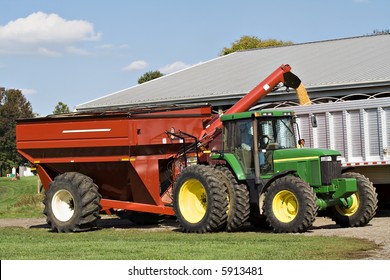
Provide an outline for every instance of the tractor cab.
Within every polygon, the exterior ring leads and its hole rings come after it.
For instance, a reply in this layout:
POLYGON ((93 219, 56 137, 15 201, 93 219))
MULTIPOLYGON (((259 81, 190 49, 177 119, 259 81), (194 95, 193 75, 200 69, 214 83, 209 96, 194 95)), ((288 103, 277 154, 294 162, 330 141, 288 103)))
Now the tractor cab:
POLYGON ((255 174, 262 175, 274 173, 273 156, 275 150, 294 148, 297 146, 294 132, 294 122, 293 113, 289 111, 283 111, 264 110, 260 111, 256 111, 225 115, 221 116, 221 120, 223 123, 223 150, 224 154, 232 154, 238 161, 246 178, 249 179, 259 177, 255 174))

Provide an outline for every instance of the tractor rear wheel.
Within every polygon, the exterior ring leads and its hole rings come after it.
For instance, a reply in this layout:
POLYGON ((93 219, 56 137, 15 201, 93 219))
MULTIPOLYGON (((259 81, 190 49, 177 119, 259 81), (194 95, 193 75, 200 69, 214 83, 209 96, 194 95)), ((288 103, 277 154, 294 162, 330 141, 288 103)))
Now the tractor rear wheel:
POLYGON ((315 195, 312 188, 306 183, 299 178, 292 176, 287 176, 274 180, 265 192, 263 211, 268 223, 272 227, 274 232, 281 233, 288 233, 303 232, 313 225, 317 212, 317 209, 315 195))
POLYGON ((340 206, 334 206, 329 209, 328 213, 332 220, 342 227, 358 227, 367 225, 371 220, 375 216, 378 202, 377 198, 377 194, 373 185, 368 178, 358 173, 352 172, 348 172, 341 175, 345 178, 356 178, 357 182, 357 191, 347 199, 352 200, 350 204, 351 206, 347 208, 340 206))
POLYGON ((175 214, 184 232, 192 232, 197 233, 214 232, 219 230, 222 224, 226 222, 227 216, 227 209, 228 205, 226 193, 227 193, 226 186, 220 183, 215 170, 208 166, 194 165, 186 168, 182 171, 175 182, 174 191, 174 198, 173 202, 175 214))
POLYGON ((217 166, 216 170, 220 172, 219 174, 221 182, 224 182, 227 188, 228 210, 228 215, 226 223, 224 226, 228 232, 238 231, 243 227, 249 216, 249 192, 246 186, 247 185, 239 184, 230 170, 226 167, 222 166, 217 166))
POLYGON ((45 196, 44 203, 45 206, 44 213, 47 217, 47 222, 53 231, 60 232, 76 232, 88 230, 96 226, 96 222, 100 217, 99 213, 101 209, 100 201, 101 195, 99 194, 97 185, 93 183, 92 179, 79 173, 73 172, 68 172, 58 176, 50 184, 45 196))

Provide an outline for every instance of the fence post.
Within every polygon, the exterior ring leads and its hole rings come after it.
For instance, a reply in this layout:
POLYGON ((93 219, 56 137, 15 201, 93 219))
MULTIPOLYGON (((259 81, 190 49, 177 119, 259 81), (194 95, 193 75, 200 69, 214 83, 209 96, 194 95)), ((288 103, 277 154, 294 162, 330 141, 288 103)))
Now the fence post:
POLYGON ((38 195, 40 193, 40 189, 41 183, 40 178, 37 174, 37 191, 38 195))

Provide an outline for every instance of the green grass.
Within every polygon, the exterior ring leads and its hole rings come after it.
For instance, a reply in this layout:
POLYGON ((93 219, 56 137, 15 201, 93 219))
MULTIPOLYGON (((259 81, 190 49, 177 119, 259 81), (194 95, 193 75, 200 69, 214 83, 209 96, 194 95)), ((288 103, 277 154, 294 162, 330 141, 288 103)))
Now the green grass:
POLYGON ((37 177, 23 177, 19 180, 11 180, 10 178, 2 177, 0 179, 0 218, 16 218, 43 217, 42 210, 42 206, 43 194, 38 194, 37 187, 37 177))
POLYGON ((306 236, 291 234, 279 234, 252 232, 201 234, 187 234, 170 230, 148 231, 141 229, 105 229, 81 233, 70 234, 62 233, 53 233, 41 228, 30 229, 18 228, 0 228, 0 259, 4 260, 8 259, 15 260, 26 259, 41 260, 57 259, 66 260, 70 259, 85 260, 119 260, 123 259, 152 260, 285 260, 359 259, 368 251, 377 247, 371 242, 347 238, 306 236))
MULTIPOLYGON (((147 228, 105 228, 88 232, 67 234, 50 232, 48 228, 37 227, 31 228, 3 227, 0 231, 0 260, 47 260, 51 259, 70 260, 146 260, 150 259, 155 260, 213 260, 283 260, 358 259, 364 257, 368 250, 376 249, 377 245, 372 242, 358 239, 335 237, 305 236, 297 234, 279 234, 255 232, 221 233, 207 234, 186 234, 172 230, 162 229, 157 231, 147 228)), ((13 182, 6 178, 0 178, 0 218, 28 218, 45 217, 42 213, 42 195, 37 194, 37 177, 25 177, 13 182)))

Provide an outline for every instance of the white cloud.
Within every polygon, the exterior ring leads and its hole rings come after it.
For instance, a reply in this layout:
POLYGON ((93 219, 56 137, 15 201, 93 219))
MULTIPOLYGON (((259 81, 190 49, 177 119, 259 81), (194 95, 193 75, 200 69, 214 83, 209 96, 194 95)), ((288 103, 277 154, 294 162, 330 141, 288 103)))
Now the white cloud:
POLYGON ((145 69, 148 65, 148 63, 146 61, 142 60, 137 60, 139 61, 134 61, 128 65, 123 68, 124 71, 135 71, 145 69))
POLYGON ((56 14, 48 14, 41 12, 35 12, 24 18, 20 18, 9 22, 6 25, 0 26, 0 53, 6 54, 37 53, 51 56, 66 53, 68 49, 73 54, 74 45, 84 41, 98 40, 102 35, 95 32, 92 23, 84 20, 67 20, 56 14))
POLYGON ((177 61, 173 63, 165 66, 159 69, 160 72, 164 74, 168 74, 176 72, 187 68, 191 66, 192 65, 184 64, 186 63, 179 61, 177 61))

